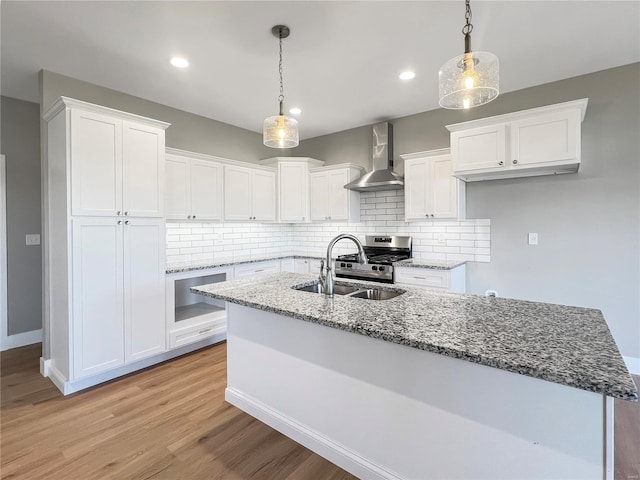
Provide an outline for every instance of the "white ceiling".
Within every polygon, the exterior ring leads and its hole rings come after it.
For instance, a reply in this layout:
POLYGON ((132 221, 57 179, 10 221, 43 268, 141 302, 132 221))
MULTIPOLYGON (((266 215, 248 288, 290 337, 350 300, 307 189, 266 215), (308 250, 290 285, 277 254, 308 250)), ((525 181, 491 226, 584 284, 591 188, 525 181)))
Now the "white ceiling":
MULTIPOLYGON (((297 104, 304 110, 299 119, 302 139, 438 108, 437 72, 444 62, 463 51, 464 1, 285 1, 271 2, 217 1, 50 1, 38 2, 1 0, 1 95, 38 102, 38 70, 45 69, 261 133, 263 118, 277 114, 278 80, 278 40, 270 34, 272 25, 285 24, 291 28, 291 36, 283 41, 286 108, 297 104), (182 71, 169 65, 171 55, 187 56, 192 66, 182 71), (418 76, 410 82, 398 80, 399 72, 412 68, 418 76)), ((640 61, 640 1, 491 1, 473 0, 473 50, 487 50, 499 56, 502 93, 604 69, 640 61)))

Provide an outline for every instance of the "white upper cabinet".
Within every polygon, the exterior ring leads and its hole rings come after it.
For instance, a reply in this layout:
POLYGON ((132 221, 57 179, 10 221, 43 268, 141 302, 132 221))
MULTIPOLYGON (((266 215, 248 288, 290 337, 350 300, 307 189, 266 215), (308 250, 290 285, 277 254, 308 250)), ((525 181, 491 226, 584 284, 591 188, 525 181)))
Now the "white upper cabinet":
POLYGON ((312 221, 337 221, 358 222, 360 218, 360 192, 345 189, 344 185, 360 177, 363 172, 362 167, 352 164, 341 164, 324 167, 310 169, 310 216, 312 221))
POLYGON ((275 157, 268 159, 262 160, 261 164, 277 167, 277 191, 278 221, 288 223, 295 223, 308 222, 310 218, 310 185, 309 172, 310 168, 323 166, 324 162, 315 159, 304 157, 275 157))
POLYGON ((276 171, 269 168, 254 168, 235 165, 224 165, 224 219, 228 221, 253 221, 272 222, 276 220, 276 171))
POLYGON ((190 158, 189 156, 171 153, 174 150, 167 149, 166 169, 167 175, 165 210, 167 219, 208 220, 222 220, 222 211, 223 167, 221 163, 200 157, 204 155, 198 155, 199 158, 190 158))
POLYGON ((165 170, 165 130, 129 121, 123 121, 123 141, 122 145, 123 159, 123 209, 129 216, 144 217, 163 217, 165 170))
POLYGON ((451 149, 453 164, 453 174, 462 180, 470 181, 567 173, 574 173, 578 170, 581 159, 581 123, 585 116, 588 98, 569 102, 446 126, 451 132, 451 149))
POLYGON ((164 216, 164 176, 165 124, 144 119, 129 119, 130 115, 121 115, 115 111, 100 107, 88 107, 84 102, 68 101, 65 105, 70 109, 71 127, 70 144, 72 215, 160 217, 164 216))
POLYGON ((405 221, 423 221, 429 219, 463 219, 465 207, 465 184, 452 175, 452 163, 449 148, 431 151, 400 155, 405 162, 405 221))
POLYGON ((467 129, 451 133, 451 149, 456 159, 456 171, 461 171, 466 172, 500 168, 505 166, 507 150, 506 147, 506 130, 507 128, 505 124, 498 124, 489 126, 467 129))

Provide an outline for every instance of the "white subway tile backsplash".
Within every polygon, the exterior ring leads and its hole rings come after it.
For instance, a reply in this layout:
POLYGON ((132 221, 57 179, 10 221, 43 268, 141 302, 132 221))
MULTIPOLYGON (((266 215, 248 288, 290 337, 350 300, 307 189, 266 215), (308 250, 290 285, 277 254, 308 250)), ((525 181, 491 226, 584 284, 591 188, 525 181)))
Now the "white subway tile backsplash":
MULTIPOLYGON (((339 233, 352 233, 362 237, 369 234, 404 234, 413 236, 413 257, 425 260, 445 260, 490 262, 490 219, 468 219, 460 221, 429 221, 408 223, 404 221, 404 190, 395 191, 361 192, 361 210, 360 223, 351 224, 337 223, 282 224, 210 223, 180 223, 168 222, 166 236, 167 248, 166 253, 168 262, 176 262, 200 260, 229 260, 250 256, 289 255, 324 256, 328 242, 339 233)), ((333 250, 336 255, 354 252, 356 247, 348 242, 339 242, 333 250)))

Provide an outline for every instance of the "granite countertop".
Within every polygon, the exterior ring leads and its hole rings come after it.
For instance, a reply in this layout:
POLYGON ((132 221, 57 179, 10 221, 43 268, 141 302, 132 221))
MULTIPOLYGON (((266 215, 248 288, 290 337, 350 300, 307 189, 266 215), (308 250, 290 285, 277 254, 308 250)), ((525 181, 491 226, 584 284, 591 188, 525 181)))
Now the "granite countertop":
MULTIPOLYGON (((258 257, 237 257, 232 259, 220 260, 193 261, 172 263, 166 264, 166 274, 180 273, 184 272, 209 269, 235 265, 245 263, 253 263, 272 260, 278 260, 287 258, 302 259, 311 259, 320 260, 325 257, 320 257, 297 255, 277 255, 279 256, 258 257)), ((461 261, 419 260, 414 258, 393 263, 393 266, 446 270, 450 270, 467 262, 461 261)))
POLYGON ((287 258, 302 259, 316 259, 320 260, 320 257, 316 257, 295 255, 276 255, 278 256, 257 257, 234 257, 233 259, 179 262, 166 264, 166 274, 178 273, 192 271, 209 269, 248 263, 254 263, 273 260, 279 260, 287 258))
POLYGON ((427 260, 423 260, 412 258, 408 259, 397 262, 393 262, 393 267, 402 267, 423 268, 430 269, 447 270, 451 270, 459 266, 463 265, 467 263, 466 261, 427 260))
POLYGON ((275 313, 476 363, 626 400, 637 401, 638 392, 615 343, 600 310, 510 299, 407 288, 400 289, 362 281, 336 282, 357 285, 374 285, 378 288, 404 290, 404 294, 389 300, 375 301, 335 295, 332 300, 320 294, 293 290, 292 286, 311 283, 316 279, 311 275, 281 273, 258 279, 216 283, 192 288, 193 292, 262 310, 275 313))

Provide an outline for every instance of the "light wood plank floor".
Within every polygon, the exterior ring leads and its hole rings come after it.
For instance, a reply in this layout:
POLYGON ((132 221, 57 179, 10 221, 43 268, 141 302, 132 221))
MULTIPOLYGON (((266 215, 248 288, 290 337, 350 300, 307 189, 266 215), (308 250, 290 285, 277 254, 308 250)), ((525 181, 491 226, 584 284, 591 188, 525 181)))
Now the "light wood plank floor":
MULTIPOLYGON (((148 479, 189 480, 207 479, 348 480, 356 478, 225 402, 223 398, 226 379, 226 344, 222 343, 74 395, 63 397, 50 381, 39 375, 40 344, 15 349, 1 354, 0 478, 34 480, 148 479)), ((640 480, 640 406, 636 403, 616 401, 615 444, 615 480, 640 480)))

